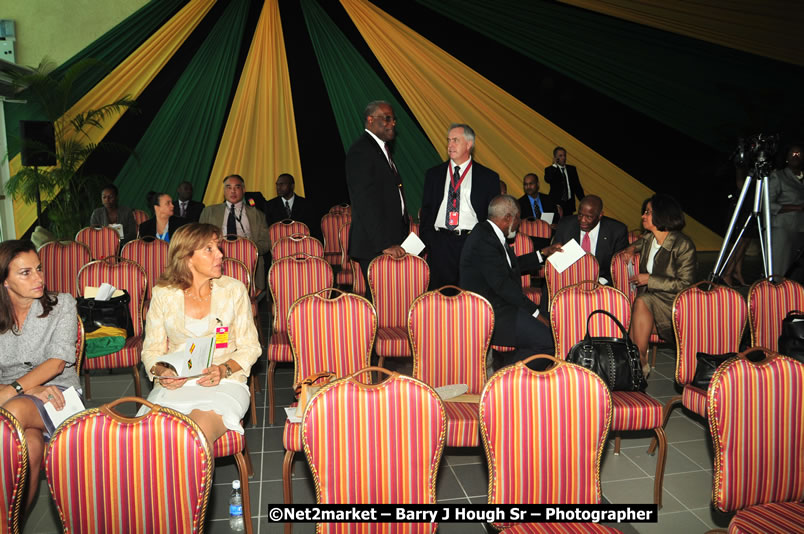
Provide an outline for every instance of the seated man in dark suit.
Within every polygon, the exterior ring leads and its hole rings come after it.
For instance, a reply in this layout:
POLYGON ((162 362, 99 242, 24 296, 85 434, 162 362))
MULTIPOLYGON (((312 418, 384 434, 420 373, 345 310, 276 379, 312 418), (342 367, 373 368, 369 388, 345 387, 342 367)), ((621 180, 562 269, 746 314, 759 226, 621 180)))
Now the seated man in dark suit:
POLYGON ((539 194, 539 179, 536 173, 527 173, 523 179, 523 187, 525 194, 519 198, 520 212, 523 219, 530 217, 541 219, 542 213, 554 213, 553 223, 557 223, 562 213, 562 208, 552 199, 545 195, 539 194))
POLYGON ((479 222, 466 239, 460 258, 460 287, 480 294, 491 303, 495 316, 495 326, 492 340, 494 344, 517 347, 515 351, 504 354, 505 364, 510 364, 537 353, 554 354, 554 347, 551 328, 534 303, 523 294, 520 279, 521 269, 534 269, 543 262, 543 258, 562 248, 560 244, 554 244, 539 251, 518 257, 514 253, 512 248, 506 244, 506 238, 514 237, 520 223, 519 207, 516 198, 506 195, 500 195, 491 200, 488 210, 488 220, 479 222))
POLYGON ((315 222, 311 212, 311 207, 309 202, 305 198, 295 194, 295 178, 287 172, 279 175, 276 181, 276 186, 277 196, 266 203, 266 215, 268 226, 285 219, 290 219, 301 222, 307 225, 310 230, 312 235, 317 235, 317 226, 313 227, 315 222))
POLYGON ((603 216, 603 203, 601 198, 595 195, 587 195, 580 201, 577 217, 566 217, 560 221, 553 238, 553 242, 563 244, 574 238, 587 252, 592 253, 598 261, 600 269, 599 276, 604 279, 606 284, 611 284, 612 280, 610 267, 612 256, 628 246, 628 234, 627 227, 619 221, 603 216))
POLYGON ((196 201, 192 199, 193 193, 193 185, 188 181, 182 181, 177 188, 177 200, 175 204, 178 217, 184 218, 188 222, 198 222, 205 205, 201 202, 196 201))

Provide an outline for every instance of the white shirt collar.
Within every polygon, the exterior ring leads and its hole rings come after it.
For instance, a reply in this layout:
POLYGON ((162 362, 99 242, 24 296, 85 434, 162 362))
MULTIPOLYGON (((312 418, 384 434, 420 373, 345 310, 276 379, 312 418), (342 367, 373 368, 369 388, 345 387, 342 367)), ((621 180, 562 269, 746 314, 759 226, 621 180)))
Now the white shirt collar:
POLYGON ((566 165, 562 166, 556 163, 555 162, 552 166, 563 170, 564 169, 566 168, 566 165))
MULTIPOLYGON (((488 223, 492 228, 495 234, 504 248, 508 246, 506 240, 505 236, 502 230, 491 220, 487 220, 488 223)), ((509 256, 506 252, 506 259, 508 263, 509 267, 511 267, 511 261, 509 256)))
POLYGON ((454 162, 456 161, 450 159, 450 170, 454 169, 456 165, 459 165, 461 171, 464 171, 472 161, 472 158, 470 154, 470 157, 465 161, 461 164, 458 164, 454 162))
POLYGON ((365 129, 365 133, 366 132, 378 143, 380 147, 383 151, 383 153, 386 157, 387 158, 388 157, 386 149, 386 142, 381 139, 376 135, 372 132, 367 129, 365 129))

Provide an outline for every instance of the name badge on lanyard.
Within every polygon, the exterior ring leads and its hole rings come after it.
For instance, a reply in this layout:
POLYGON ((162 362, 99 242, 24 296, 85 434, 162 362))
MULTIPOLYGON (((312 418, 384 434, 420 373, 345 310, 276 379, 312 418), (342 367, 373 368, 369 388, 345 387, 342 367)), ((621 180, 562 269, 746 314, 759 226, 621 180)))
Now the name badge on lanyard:
POLYGON ((224 349, 228 348, 229 334, 229 327, 217 327, 215 332, 215 349, 224 349))
MULTIPOLYGON (((448 172, 450 176, 450 187, 455 197, 456 197, 460 194, 459 189, 471 168, 473 162, 471 162, 466 166, 457 183, 455 183, 451 165, 448 166, 448 172)), ((459 222, 459 210, 457 204, 457 198, 452 199, 452 206, 448 206, 448 224, 451 226, 458 226, 459 222)))

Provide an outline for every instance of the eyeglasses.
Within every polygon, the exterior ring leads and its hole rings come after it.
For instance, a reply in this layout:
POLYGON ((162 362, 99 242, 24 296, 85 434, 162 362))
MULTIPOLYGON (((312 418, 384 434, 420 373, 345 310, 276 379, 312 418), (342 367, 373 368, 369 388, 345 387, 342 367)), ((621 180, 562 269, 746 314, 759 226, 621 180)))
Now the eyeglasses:
POLYGON ((650 215, 652 214, 652 210, 646 209, 643 213, 643 215, 650 215))
POLYGON ((385 122, 386 123, 396 123, 396 117, 392 115, 376 115, 371 117, 375 119, 376 120, 381 120, 385 122))

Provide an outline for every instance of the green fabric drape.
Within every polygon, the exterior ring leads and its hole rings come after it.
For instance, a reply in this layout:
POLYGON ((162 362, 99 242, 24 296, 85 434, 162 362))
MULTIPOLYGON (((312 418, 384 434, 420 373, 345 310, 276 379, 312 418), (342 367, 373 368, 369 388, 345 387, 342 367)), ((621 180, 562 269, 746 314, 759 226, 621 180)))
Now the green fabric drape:
MULTIPOLYGON (((320 6, 313 0, 302 0, 303 13, 331 103, 344 149, 348 149, 364 129, 363 111, 367 103, 374 100, 386 100, 393 107, 397 120, 398 137, 395 142, 394 159, 402 178, 410 214, 416 218, 421 202, 421 193, 423 189, 425 171, 441 161, 440 155, 389 90, 320 6)), ((446 147, 446 132, 444 132, 444 144, 446 147)))
MULTIPOLYGON (((78 99, 89 91, 176 13, 189 0, 152 0, 52 71, 52 76, 60 80, 66 71, 77 62, 89 58, 98 60, 99 64, 88 70, 73 86, 72 100, 65 105, 65 109, 73 105, 78 99)), ((34 103, 24 104, 5 102, 4 106, 9 160, 20 151, 19 125, 19 120, 46 120, 43 112, 34 103)), ((27 98, 24 91, 17 97, 21 100, 27 98)))
POLYGON ((545 1, 523 2, 519 0, 415 0, 420 4, 515 50, 685 134, 720 150, 730 151, 738 135, 754 133, 754 129, 775 131, 790 123, 791 117, 804 115, 804 102, 794 88, 803 86, 804 72, 798 67, 566 5, 545 1))
POLYGON ((146 194, 150 190, 172 195, 180 181, 189 180, 193 185, 196 199, 200 199, 205 189, 223 125, 235 77, 238 58, 249 11, 249 0, 230 0, 229 4, 171 91, 115 180, 120 192, 121 202, 132 207, 141 208, 152 214, 151 207, 146 205, 146 194))

